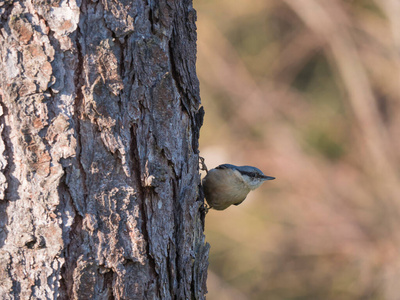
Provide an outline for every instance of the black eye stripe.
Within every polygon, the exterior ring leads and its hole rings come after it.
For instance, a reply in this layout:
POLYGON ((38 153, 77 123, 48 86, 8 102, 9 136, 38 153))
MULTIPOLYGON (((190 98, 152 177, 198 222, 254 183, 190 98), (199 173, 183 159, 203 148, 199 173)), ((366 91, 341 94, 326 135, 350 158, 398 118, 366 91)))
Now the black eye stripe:
POLYGON ((252 178, 256 178, 265 179, 267 176, 261 173, 262 174, 255 172, 245 171, 239 170, 236 166, 228 164, 223 164, 218 166, 214 169, 230 169, 235 170, 239 172, 243 175, 244 175, 248 176, 252 178))
POLYGON ((242 171, 238 171, 243 175, 246 175, 250 177, 257 178, 263 178, 266 176, 256 173, 242 171))

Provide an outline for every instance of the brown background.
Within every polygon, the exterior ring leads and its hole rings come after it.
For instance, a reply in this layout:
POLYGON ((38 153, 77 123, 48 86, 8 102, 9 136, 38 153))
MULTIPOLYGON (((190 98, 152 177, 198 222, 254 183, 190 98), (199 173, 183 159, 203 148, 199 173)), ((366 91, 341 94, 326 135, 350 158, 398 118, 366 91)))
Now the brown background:
POLYGON ((207 299, 399 299, 400 291, 399 229, 400 219, 399 151, 400 27, 400 3, 391 0, 369 1, 304 0, 266 1, 197 0, 194 4, 198 14, 198 71, 202 99, 206 113, 200 141, 201 153, 210 169, 221 163, 256 166, 277 179, 267 183, 251 194, 243 204, 222 212, 210 210, 206 220, 206 237, 211 246, 207 299))

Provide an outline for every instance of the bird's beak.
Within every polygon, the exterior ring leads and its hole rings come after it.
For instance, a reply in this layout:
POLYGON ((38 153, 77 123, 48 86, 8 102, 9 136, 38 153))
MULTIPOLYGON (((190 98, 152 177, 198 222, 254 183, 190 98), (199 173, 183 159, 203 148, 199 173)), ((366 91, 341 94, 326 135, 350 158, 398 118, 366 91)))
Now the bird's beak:
POLYGON ((274 177, 264 175, 263 179, 266 180, 273 180, 276 178, 274 177))

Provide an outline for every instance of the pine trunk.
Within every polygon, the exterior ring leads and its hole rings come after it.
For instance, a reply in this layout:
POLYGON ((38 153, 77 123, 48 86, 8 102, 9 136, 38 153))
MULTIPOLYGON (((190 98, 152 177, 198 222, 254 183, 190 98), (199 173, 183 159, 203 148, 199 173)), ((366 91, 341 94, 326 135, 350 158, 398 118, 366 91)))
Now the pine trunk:
POLYGON ((0 132, 0 299, 205 299, 209 247, 204 240, 203 228, 204 218, 198 168, 198 139, 204 111, 200 108, 199 87, 195 71, 196 51, 196 16, 191 0, 129 1, 125 0, 79 1, 22 0, 0 2, 1 25, 0 34, 0 132))

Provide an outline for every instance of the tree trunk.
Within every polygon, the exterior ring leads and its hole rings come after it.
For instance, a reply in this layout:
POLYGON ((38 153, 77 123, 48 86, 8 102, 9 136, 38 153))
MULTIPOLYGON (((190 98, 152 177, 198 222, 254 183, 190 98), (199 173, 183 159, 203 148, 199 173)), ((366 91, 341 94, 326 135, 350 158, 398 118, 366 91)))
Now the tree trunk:
POLYGON ((204 215, 202 208, 203 200, 198 169, 198 136, 203 117, 195 68, 196 52, 196 15, 190 0, 129 1, 125 0, 27 0, 14 1, 0 1, 1 24, 0 39, 0 93, 1 98, 0 119, 0 299, 204 299, 209 246, 205 243, 203 231, 204 215))

